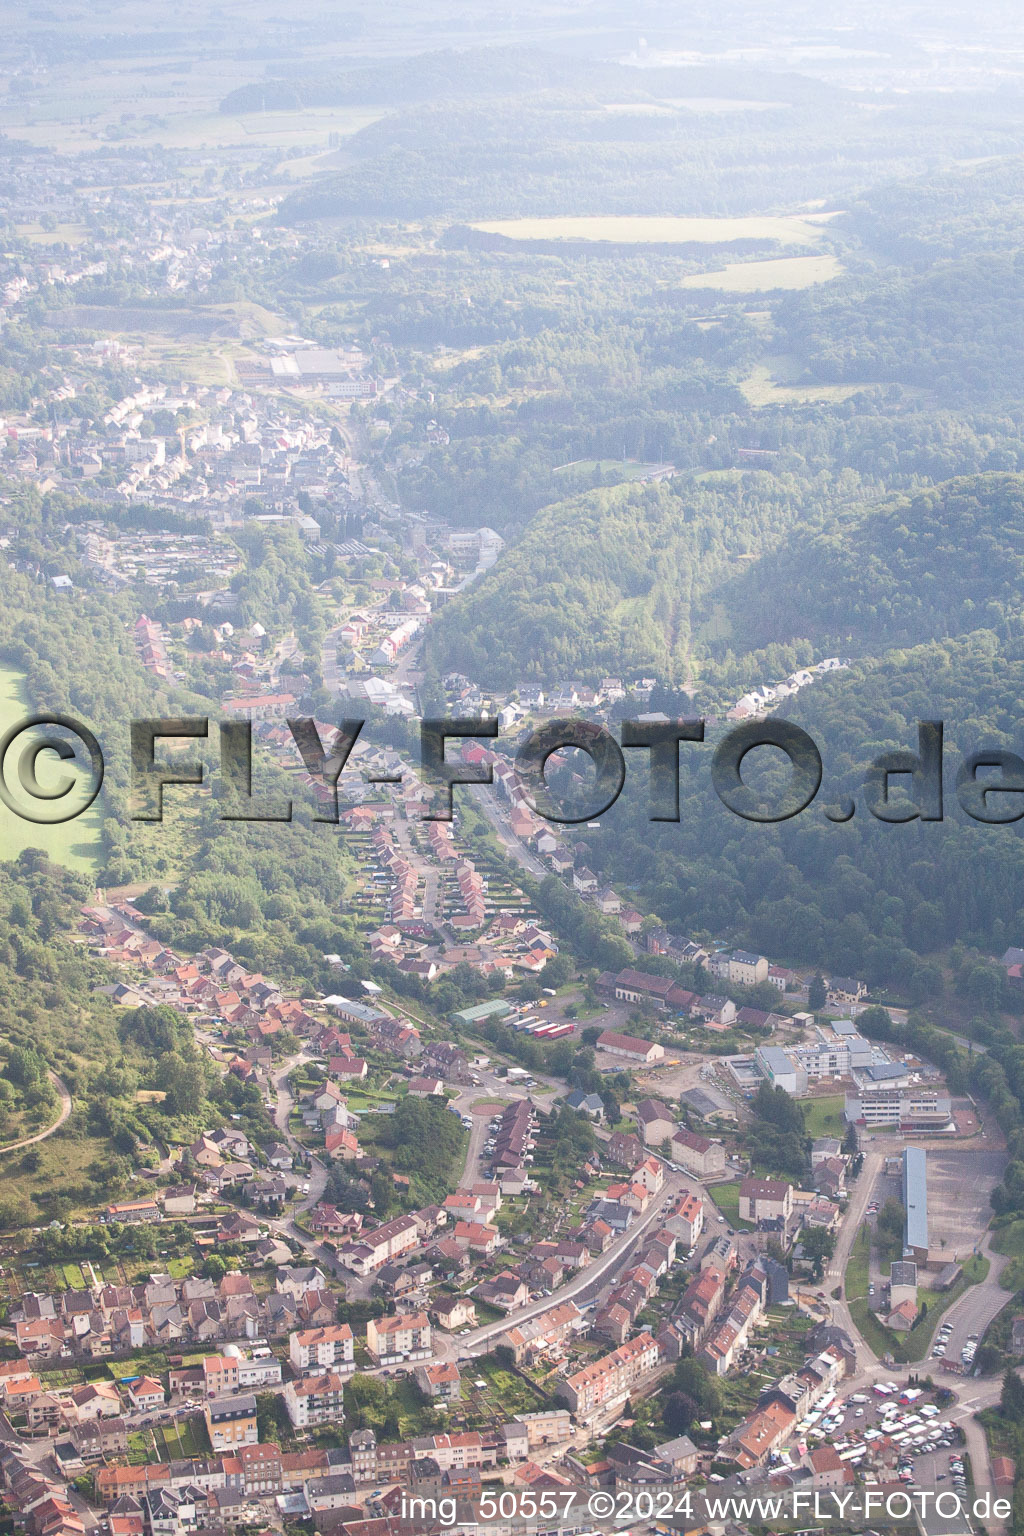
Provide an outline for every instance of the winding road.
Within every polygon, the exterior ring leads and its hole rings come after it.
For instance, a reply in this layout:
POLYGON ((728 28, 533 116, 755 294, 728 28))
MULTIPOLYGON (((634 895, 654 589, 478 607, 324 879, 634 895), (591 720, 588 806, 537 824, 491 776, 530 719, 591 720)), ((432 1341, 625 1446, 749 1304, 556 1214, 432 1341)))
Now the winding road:
POLYGON ((69 1118, 73 1105, 72 1097, 60 1077, 54 1071, 49 1071, 48 1075, 60 1098, 61 1108, 57 1119, 48 1127, 32 1135, 0 1147, 0 1154, 8 1153, 41 1142, 55 1133, 69 1118))

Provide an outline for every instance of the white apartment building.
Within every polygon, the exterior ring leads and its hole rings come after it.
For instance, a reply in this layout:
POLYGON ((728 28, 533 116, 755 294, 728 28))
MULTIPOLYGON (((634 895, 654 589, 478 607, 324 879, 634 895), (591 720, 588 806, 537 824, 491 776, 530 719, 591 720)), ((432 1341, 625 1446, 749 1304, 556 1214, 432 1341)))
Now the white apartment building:
POLYGON ((345 1378, 334 1372, 326 1372, 288 1382, 285 1388, 284 1397, 289 1418, 296 1429, 303 1429, 327 1423, 339 1422, 343 1419, 345 1378))
POLYGON ((367 1325, 367 1348, 379 1365, 390 1365, 405 1360, 419 1360, 431 1354, 431 1327, 426 1313, 416 1312, 370 1319, 367 1325))
POLYGON ((355 1371, 353 1333, 348 1323, 292 1332, 289 1341, 289 1358, 295 1373, 305 1375, 318 1370, 333 1370, 341 1374, 351 1374, 355 1371))

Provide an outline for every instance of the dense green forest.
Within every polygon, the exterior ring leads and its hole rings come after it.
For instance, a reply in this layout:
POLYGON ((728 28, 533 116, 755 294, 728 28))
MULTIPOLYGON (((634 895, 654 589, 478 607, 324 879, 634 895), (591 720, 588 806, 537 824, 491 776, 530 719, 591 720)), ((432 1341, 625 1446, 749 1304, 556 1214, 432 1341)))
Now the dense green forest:
POLYGON ((1024 569, 1024 476, 995 474, 950 480, 910 498, 847 509, 816 534, 800 527, 790 539, 712 597, 727 610, 730 635, 752 652, 772 643, 808 637, 817 649, 844 649, 861 655, 989 627, 1006 639, 1019 632, 1018 597, 1024 569))
POLYGON ((819 382, 900 383, 928 390, 944 402, 1003 399, 1015 384, 1024 326, 1021 280, 1024 264, 1021 254, 989 250, 935 263, 924 272, 913 270, 836 280, 825 292, 791 297, 780 309, 779 320, 786 349, 803 360, 807 377, 819 382))
MULTIPOLYGON (((710 781, 710 756, 724 725, 709 729, 707 743, 680 751, 681 819, 679 825, 649 823, 642 773, 636 771, 617 805, 587 837, 587 863, 617 884, 638 889, 664 920, 679 930, 733 935, 753 948, 866 979, 914 1001, 936 994, 944 985, 935 952, 959 939, 990 954, 1015 941, 1024 927, 1024 862, 1018 825, 984 828, 963 815, 951 790, 960 755, 984 746, 1018 746, 1019 699, 1024 688, 1024 649, 1001 643, 993 631, 980 631, 869 661, 816 682, 788 704, 785 714, 810 732, 824 759, 825 777, 817 801, 795 820, 771 827, 746 823, 720 805, 710 781), (943 719, 946 729, 946 819, 941 823, 884 824, 871 817, 864 807, 863 779, 866 766, 884 750, 917 747, 917 720, 943 719), (853 820, 831 824, 823 810, 849 794, 860 806, 853 820)), ((744 779, 758 783, 757 764, 744 764, 744 779)))
POLYGON ((736 476, 726 473, 724 482, 689 482, 597 490, 545 509, 532 520, 526 534, 499 565, 461 603, 442 614, 430 633, 430 655, 439 668, 460 670, 506 689, 539 682, 551 685, 572 677, 651 673, 671 683, 688 679, 694 599, 707 593, 716 578, 770 546, 799 522, 821 519, 830 488, 793 477, 759 474, 736 476))

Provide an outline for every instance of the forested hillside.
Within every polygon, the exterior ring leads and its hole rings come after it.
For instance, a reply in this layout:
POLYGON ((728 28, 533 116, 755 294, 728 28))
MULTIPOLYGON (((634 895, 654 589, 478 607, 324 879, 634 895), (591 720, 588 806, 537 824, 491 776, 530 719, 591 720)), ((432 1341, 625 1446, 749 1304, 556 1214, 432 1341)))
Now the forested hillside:
POLYGON ((442 614, 429 633, 430 658, 440 670, 458 668, 495 686, 542 682, 550 686, 566 678, 651 672, 669 682, 685 682, 690 672, 692 608, 718 578, 782 540, 797 524, 820 519, 829 492, 805 479, 754 473, 745 477, 725 476, 723 484, 688 481, 597 490, 545 509, 530 524, 526 535, 467 597, 442 614))
POLYGON ((920 999, 940 984, 933 951, 958 940, 990 950, 1024 926, 1024 853, 1017 827, 981 828, 961 812, 952 793, 953 765, 969 751, 994 745, 1019 749, 1019 700, 1024 692, 1024 634, 1018 604, 1024 534, 1024 478, 1002 474, 963 477, 883 504, 824 497, 818 485, 761 472, 722 485, 685 482, 595 491, 545 510, 491 574, 435 626, 433 660, 501 686, 648 671, 694 689, 700 710, 715 713, 725 689, 768 680, 836 649, 854 655, 854 665, 805 689, 780 712, 809 728, 822 752, 827 772, 817 803, 794 823, 772 828, 747 826, 718 804, 709 777, 710 744, 681 751, 682 817, 680 826, 652 825, 637 778, 597 831, 586 833, 587 862, 617 885, 636 888, 666 922, 682 931, 731 932, 753 948, 865 977, 920 999), (915 746, 918 719, 947 722, 947 819, 944 825, 882 826, 862 811, 846 826, 828 823, 821 806, 862 794, 864 769, 884 749, 915 746))
POLYGON ((792 297, 780 307, 779 320, 786 350, 802 360, 808 379, 831 383, 900 383, 927 389, 945 402, 1002 399, 1014 386, 1024 331, 1024 299, 1020 296, 1024 259, 1020 254, 990 251, 938 262, 926 272, 911 270, 840 280, 821 291, 792 297))
POLYGON ((1 1154, 0 1226, 32 1225, 79 1208, 104 1204, 129 1188, 133 1167, 156 1157, 154 1143, 158 1137, 189 1137, 203 1127, 239 1113, 254 1133, 269 1130, 259 1092, 218 1074, 195 1042, 191 1022, 170 1009, 116 1010, 99 988, 113 983, 112 970, 70 940, 83 901, 91 895, 89 883, 28 850, 14 862, 0 863, 0 928, 0 1146, 54 1122, 60 1105, 46 1072, 55 1070, 72 1095, 74 1109, 64 1127, 37 1148, 1 1154))
MULTIPOLYGON (((992 954, 1024 928, 1024 855, 1019 824, 987 828, 969 820, 957 804, 952 785, 962 755, 986 745, 1019 747, 1019 700, 1024 692, 1024 647, 981 629, 974 634, 901 652, 816 683, 788 704, 784 714, 812 733, 825 763, 824 779, 815 803, 794 820, 774 827, 747 824, 720 805, 710 781, 710 757, 724 725, 709 730, 707 743, 680 751, 681 821, 677 826, 649 823, 643 777, 635 769, 619 802, 586 837, 587 863, 618 885, 636 887, 667 923, 683 932, 730 933, 753 949, 853 975, 917 1001, 941 989, 941 973, 931 956, 957 939, 992 954), (946 820, 939 823, 884 824, 873 819, 864 808, 863 773, 869 762, 888 749, 917 747, 917 721, 942 718, 946 728, 946 820), (859 805, 853 820, 831 824, 823 810, 849 794, 859 805)), ((744 764, 744 778, 758 782, 757 763, 744 764)))
POLYGON ((384 116, 347 140, 345 169, 331 170, 284 201, 281 215, 290 222, 350 216, 461 220, 522 214, 623 213, 738 213, 832 196, 854 197, 865 188, 863 165, 871 162, 875 180, 923 172, 945 157, 1012 152, 1015 103, 1005 102, 996 114, 984 93, 964 93, 953 116, 941 96, 891 94, 883 112, 867 114, 849 91, 780 72, 753 80, 750 70, 635 69, 590 61, 581 65, 541 53, 494 49, 460 58, 438 53, 333 78, 301 81, 279 79, 248 86, 224 99, 223 111, 359 102, 391 108, 384 116), (709 95, 750 102, 753 109, 774 98, 780 109, 717 114, 690 110, 687 103, 709 95))
POLYGON ((817 649, 844 649, 863 655, 985 627, 1004 635, 1020 633, 1019 595, 1024 574, 1024 476, 993 474, 953 479, 912 497, 846 511, 817 534, 801 530, 714 596, 728 614, 730 642, 752 649, 807 637, 817 649))

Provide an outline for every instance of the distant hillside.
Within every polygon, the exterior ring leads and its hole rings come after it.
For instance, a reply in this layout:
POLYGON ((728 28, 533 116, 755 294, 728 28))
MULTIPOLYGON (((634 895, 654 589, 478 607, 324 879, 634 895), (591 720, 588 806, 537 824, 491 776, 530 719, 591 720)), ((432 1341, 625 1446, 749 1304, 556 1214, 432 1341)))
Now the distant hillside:
POLYGON ((835 92, 820 82, 802 76, 729 69, 691 68, 636 69, 612 63, 530 49, 479 47, 460 51, 446 50, 366 64, 329 75, 261 80, 232 91, 220 103, 220 111, 227 114, 318 106, 395 104, 401 106, 436 100, 452 100, 527 94, 554 90, 596 94, 618 103, 648 100, 662 94, 671 98, 708 96, 784 103, 835 100, 835 92))
MULTIPOLYGON (((916 1001, 942 990, 942 973, 934 952, 957 940, 996 954, 1024 925, 1024 824, 985 828, 966 818, 952 789, 960 755, 988 744, 1020 749, 1018 734, 1024 658, 1020 639, 1002 647, 989 630, 898 652, 819 680, 788 703, 784 713, 812 734, 826 768, 822 788, 814 804, 794 820, 771 827, 746 823, 719 804, 709 777, 711 750, 721 728, 710 727, 705 747, 680 752, 680 823, 650 823, 645 795, 633 787, 587 836, 587 863, 615 885, 636 884, 642 897, 674 931, 734 932, 751 948, 866 979, 872 987, 896 985, 900 997, 916 1001), (888 826, 867 814, 863 791, 863 771, 876 754, 894 747, 916 748, 917 721, 931 717, 945 721, 945 821, 888 826), (856 815, 844 824, 830 823, 823 810, 843 796, 856 800, 856 815)), ((752 761, 743 768, 747 781, 772 773, 752 761)))
POLYGON ((1024 569, 1024 475, 993 473, 953 479, 918 495, 845 515, 824 532, 799 534, 714 595, 727 616, 728 643, 734 651, 752 650, 806 636, 828 648, 852 648, 859 654, 878 653, 886 649, 1003 625, 1010 611, 1018 612, 1024 569))
POLYGON ((221 102, 220 111, 225 114, 342 105, 392 104, 404 106, 425 101, 524 94, 553 89, 585 90, 615 87, 631 96, 648 93, 637 71, 533 50, 478 48, 461 51, 449 50, 371 64, 328 76, 297 79, 270 79, 232 90, 221 102))
POLYGON ((884 115, 867 117, 854 94, 794 75, 737 70, 640 69, 532 50, 485 49, 440 52, 328 74, 283 74, 232 91, 221 103, 223 113, 238 113, 346 106, 377 107, 382 119, 344 140, 345 171, 331 169, 296 188, 279 206, 284 223, 343 217, 434 219, 463 223, 518 215, 627 214, 728 215, 847 204, 871 182, 904 178, 933 166, 936 157, 1005 153, 1006 134, 989 125, 940 120, 914 95, 893 101, 884 115), (701 110, 701 97, 715 97, 727 110, 701 110))
POLYGON ((1019 253, 994 250, 937 262, 924 271, 887 272, 880 280, 864 276, 847 278, 789 297, 779 306, 778 317, 785 350, 803 361, 807 381, 831 383, 902 383, 928 392, 928 396, 962 408, 966 401, 1016 400, 1024 334, 1023 259, 1019 253))
POLYGON ((869 249, 891 260, 919 262, 944 257, 961 259, 971 252, 1018 251, 1024 216, 1024 160, 1018 152, 990 159, 951 166, 916 179, 885 182, 852 199, 842 226, 852 228, 869 249))
POLYGON ((495 687, 648 672, 677 683, 686 682, 693 602, 743 560, 780 541, 801 520, 822 515, 823 493, 786 476, 755 473, 714 487, 683 481, 595 490, 545 508, 533 518, 520 542, 505 553, 492 573, 444 610, 429 632, 432 658, 442 670, 458 669, 495 687))
POLYGON ((442 670, 460 670, 495 688, 649 672, 677 685, 688 682, 691 670, 729 687, 733 676, 768 677, 826 651, 847 650, 858 656, 881 656, 890 650, 986 629, 1001 632, 1014 625, 1024 576, 1024 475, 991 473, 951 480, 912 498, 895 498, 881 505, 831 506, 819 483, 760 473, 710 485, 684 480, 590 491, 541 510, 491 573, 443 611, 429 632, 432 658, 442 670))

